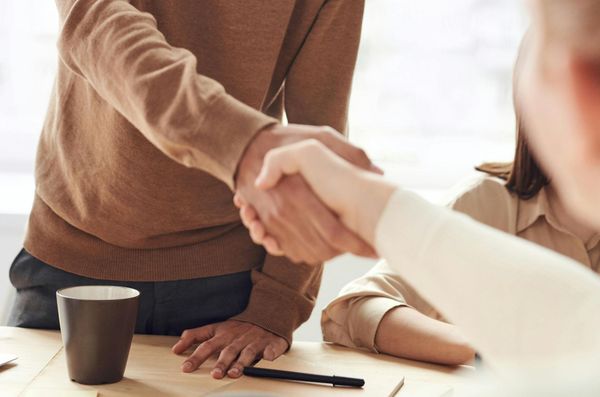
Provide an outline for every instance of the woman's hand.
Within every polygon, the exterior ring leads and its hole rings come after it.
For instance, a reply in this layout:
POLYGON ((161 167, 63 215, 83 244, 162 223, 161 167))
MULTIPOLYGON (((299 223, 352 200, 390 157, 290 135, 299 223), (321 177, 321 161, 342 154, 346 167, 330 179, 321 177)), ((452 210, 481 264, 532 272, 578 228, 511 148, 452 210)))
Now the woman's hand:
MULTIPOLYGON (((303 177, 323 203, 339 216, 343 224, 373 246, 376 225, 385 206, 395 187, 380 176, 360 169, 347 162, 316 140, 308 140, 271 150, 265 157, 263 168, 256 181, 257 188, 267 190, 277 185, 279 181, 287 175, 299 174, 303 177)), ((284 255, 278 243, 264 227, 253 208, 243 201, 240 196, 236 196, 235 203, 240 209, 242 220, 250 232, 252 238, 256 243, 264 245, 268 252, 273 255, 284 255)))

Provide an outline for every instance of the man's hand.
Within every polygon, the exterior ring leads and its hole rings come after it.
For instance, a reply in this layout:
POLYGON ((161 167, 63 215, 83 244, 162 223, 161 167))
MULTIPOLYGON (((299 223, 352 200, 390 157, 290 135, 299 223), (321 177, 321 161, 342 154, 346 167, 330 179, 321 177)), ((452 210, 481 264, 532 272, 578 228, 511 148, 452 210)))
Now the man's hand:
POLYGON ((287 350, 288 344, 286 340, 258 326, 249 323, 232 320, 222 322, 184 331, 179 341, 173 346, 172 351, 177 354, 181 354, 195 344, 200 344, 182 365, 182 372, 192 372, 213 355, 219 354, 218 359, 211 373, 214 378, 221 379, 227 374, 231 379, 241 376, 243 368, 252 364, 257 360, 263 358, 271 361, 277 358, 287 350))
MULTIPOLYGON (((344 160, 317 140, 307 140, 271 150, 265 158, 263 168, 255 184, 260 189, 269 190, 278 184, 287 175, 301 176, 323 203, 334 212, 348 229, 354 232, 371 246, 375 246, 375 230, 385 206, 396 188, 392 183, 386 181, 382 176, 362 170, 344 160)), ((233 197, 235 205, 239 208, 242 221, 249 230, 252 240, 257 244, 262 244, 271 255, 287 254, 274 236, 269 234, 253 207, 237 194, 233 197)))
POLYGON ((341 157, 360 168, 377 172, 379 171, 362 150, 348 143, 341 135, 331 128, 299 125, 275 125, 261 131, 248 147, 240 162, 236 179, 237 194, 249 205, 253 207, 269 234, 276 238, 281 248, 292 261, 317 264, 332 258, 342 253, 349 252, 362 256, 375 256, 372 248, 359 237, 344 226, 336 215, 323 204, 300 176, 291 176, 283 178, 275 187, 266 191, 256 188, 255 182, 266 154, 270 149, 284 146, 309 139, 317 140, 341 157))

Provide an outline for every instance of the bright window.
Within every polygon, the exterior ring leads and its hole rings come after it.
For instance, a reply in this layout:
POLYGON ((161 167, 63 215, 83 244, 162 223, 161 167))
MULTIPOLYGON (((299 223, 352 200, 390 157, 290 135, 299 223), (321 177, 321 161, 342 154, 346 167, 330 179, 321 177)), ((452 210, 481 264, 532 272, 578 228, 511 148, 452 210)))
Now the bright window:
MULTIPOLYGON (((368 150, 393 178, 405 186, 433 194, 450 186, 471 170, 479 161, 509 159, 512 155, 514 135, 511 95, 511 71, 517 47, 526 25, 520 0, 367 0, 363 35, 351 106, 351 139, 368 150)), ((32 176, 36 145, 43 121, 56 68, 56 35, 58 22, 54 2, 34 0, 0 1, 0 140, 0 186, 10 188, 11 195, 0 194, 0 212, 27 213, 32 195, 32 176)))
POLYGON ((527 23, 522 0, 414 0, 367 0, 362 43, 351 106, 351 139, 367 149, 384 167, 390 176, 405 186, 423 191, 435 191, 449 187, 472 171, 473 166, 483 161, 512 159, 514 147, 514 117, 511 94, 512 69, 517 49, 527 23))
POLYGON ((33 196, 33 167, 38 137, 43 123, 56 68, 56 35, 58 23, 54 1, 24 0, 0 0, 0 142, 0 183, 2 194, 0 194, 0 213, 28 213, 33 196))

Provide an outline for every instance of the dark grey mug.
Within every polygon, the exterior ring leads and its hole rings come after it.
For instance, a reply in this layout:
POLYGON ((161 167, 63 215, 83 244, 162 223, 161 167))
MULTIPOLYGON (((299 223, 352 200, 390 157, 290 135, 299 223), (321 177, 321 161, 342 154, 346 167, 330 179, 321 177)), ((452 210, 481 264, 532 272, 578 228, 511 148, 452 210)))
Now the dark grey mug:
POLYGON ((114 383, 120 381, 123 377, 134 332, 138 309, 139 291, 131 288, 116 286, 79 286, 62 289, 56 292, 57 298, 59 320, 63 343, 65 348, 69 375, 72 380, 82 384, 95 384, 114 383))

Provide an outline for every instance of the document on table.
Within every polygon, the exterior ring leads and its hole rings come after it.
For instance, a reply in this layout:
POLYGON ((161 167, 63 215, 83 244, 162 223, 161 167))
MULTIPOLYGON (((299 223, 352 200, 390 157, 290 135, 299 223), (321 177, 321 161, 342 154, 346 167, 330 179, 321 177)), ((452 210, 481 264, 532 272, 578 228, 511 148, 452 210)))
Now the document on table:
POLYGON ((97 397, 98 394, 97 391, 87 390, 69 390, 50 388, 29 388, 19 395, 19 397, 38 397, 42 396, 51 397, 57 396, 64 397, 97 397))
POLYGON ((449 397, 453 396, 453 388, 449 386, 445 385, 421 381, 407 381, 396 395, 394 396, 399 397, 449 397))
POLYGON ((17 356, 16 355, 6 354, 1 354, 0 352, 0 367, 1 367, 16 360, 17 358, 17 356))
POLYGON ((245 376, 229 386, 218 391, 227 393, 238 392, 253 392, 259 394, 285 395, 291 397, 304 397, 309 395, 313 397, 346 396, 401 396, 401 393, 394 393, 400 383, 404 382, 404 378, 401 374, 379 371, 375 368, 364 367, 359 374, 355 370, 343 369, 330 366, 289 359, 284 355, 273 362, 262 360, 257 367, 316 374, 363 378, 366 385, 362 388, 334 387, 330 385, 295 382, 245 376))

